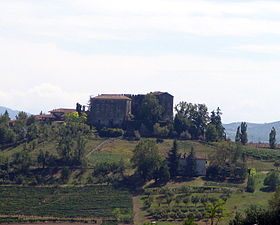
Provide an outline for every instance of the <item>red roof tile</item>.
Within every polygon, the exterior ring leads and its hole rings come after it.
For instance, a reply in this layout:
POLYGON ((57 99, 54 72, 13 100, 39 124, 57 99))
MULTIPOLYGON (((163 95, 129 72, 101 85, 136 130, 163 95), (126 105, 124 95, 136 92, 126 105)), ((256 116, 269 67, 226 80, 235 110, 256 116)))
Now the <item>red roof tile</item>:
POLYGON ((76 112, 76 110, 74 109, 58 108, 60 109, 55 109, 48 112, 52 113, 59 112, 67 113, 72 112, 76 112))
POLYGON ((96 99, 115 99, 113 100, 118 99, 131 100, 130 98, 121 94, 103 94, 99 95, 93 98, 96 99))

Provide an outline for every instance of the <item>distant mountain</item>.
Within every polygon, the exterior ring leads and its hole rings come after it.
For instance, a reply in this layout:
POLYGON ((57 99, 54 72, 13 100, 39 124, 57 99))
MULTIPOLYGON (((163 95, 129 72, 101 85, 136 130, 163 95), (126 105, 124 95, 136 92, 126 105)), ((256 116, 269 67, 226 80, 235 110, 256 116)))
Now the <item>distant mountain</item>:
MULTIPOLYGON (((12 110, 12 109, 6 107, 0 106, 0 114, 4 114, 7 109, 7 113, 8 112, 11 119, 15 119, 17 114, 21 111, 16 110, 12 110)), ((31 115, 29 113, 26 114, 31 115)))
MULTIPOLYGON (((267 143, 269 142, 269 134, 273 126, 274 127, 275 127, 277 133, 276 137, 278 144, 280 140, 280 121, 276 122, 266 123, 262 124, 252 123, 247 123, 247 127, 248 141, 256 143, 260 142, 267 143)), ((228 124, 223 124, 226 130, 227 137, 228 137, 232 140, 236 139, 235 138, 237 127, 242 123, 240 122, 236 122, 228 124)))

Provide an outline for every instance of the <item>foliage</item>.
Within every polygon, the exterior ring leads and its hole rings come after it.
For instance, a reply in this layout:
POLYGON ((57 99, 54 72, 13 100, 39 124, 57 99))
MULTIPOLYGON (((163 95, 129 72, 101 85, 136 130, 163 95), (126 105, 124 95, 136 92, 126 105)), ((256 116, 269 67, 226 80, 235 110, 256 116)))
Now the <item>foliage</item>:
POLYGON ((160 155, 157 147, 155 142, 151 140, 141 140, 134 149, 132 158, 131 160, 133 164, 134 168, 136 168, 138 174, 145 180, 149 180, 154 178, 155 177, 155 173, 160 169, 162 163, 162 159, 160 155))
POLYGON ((99 135, 102 137, 119 137, 124 135, 124 130, 123 130, 119 128, 103 128, 99 131, 99 135))
POLYGON ((194 104, 185 102, 181 102, 175 106, 176 113, 174 123, 174 128, 176 132, 177 132, 180 137, 181 132, 188 131, 191 135, 192 139, 204 139, 206 127, 209 120, 208 110, 205 104, 194 104))
POLYGON ((218 201, 211 202, 207 202, 206 205, 206 219, 207 217, 210 221, 210 224, 213 225, 214 225, 214 222, 217 225, 222 218, 226 217, 227 214, 225 213, 224 202, 220 200, 216 200, 218 201))
POLYGON ((214 142, 220 140, 225 139, 225 129, 222 124, 221 117, 222 114, 220 108, 218 107, 216 111, 217 112, 213 111, 212 110, 210 118, 210 122, 207 126, 206 133, 206 140, 209 141, 214 142))
POLYGON ((238 126, 237 129, 235 137, 235 142, 241 142, 241 135, 240 130, 240 126, 238 126))
POLYGON ((178 145, 176 140, 173 141, 173 146, 171 150, 169 151, 167 160, 168 164, 169 170, 170 175, 172 178, 178 175, 178 168, 179 160, 180 156, 178 152, 178 145))
POLYGON ((250 175, 248 178, 246 190, 247 192, 251 192, 251 193, 255 192, 256 185, 256 181, 255 177, 256 176, 250 175))
POLYGON ((224 142, 219 144, 219 147, 215 153, 211 157, 210 165, 207 169, 207 173, 206 176, 210 179, 214 179, 223 180, 228 179, 234 181, 243 182, 245 179, 247 174, 247 170, 246 161, 243 154, 242 155, 242 150, 240 145, 228 142, 224 142))
POLYGON ((186 165, 184 169, 184 175, 188 177, 192 177, 196 176, 196 163, 195 152, 193 148, 192 147, 191 151, 186 160, 186 165))
POLYGON ((163 138, 168 136, 169 132, 168 126, 163 126, 161 127, 159 123, 155 123, 157 124, 154 124, 153 128, 153 132, 156 137, 160 137, 163 138))
POLYGON ((86 113, 80 113, 79 115, 79 112, 68 112, 70 113, 66 113, 64 116, 66 124, 67 123, 85 123, 87 119, 87 117, 86 113))
POLYGON ((248 142, 247 131, 247 126, 246 122, 242 122, 240 126, 240 142, 244 145, 248 142))
POLYGON ((271 149, 275 149, 276 147, 276 131, 274 127, 273 126, 269 135, 269 144, 271 149))
POLYGON ((273 191, 275 191, 277 186, 280 185, 280 180, 278 172, 275 171, 271 171, 273 172, 268 173, 264 180, 264 185, 266 185, 273 191))
POLYGON ((142 102, 142 104, 140 108, 140 120, 144 121, 145 124, 149 126, 148 127, 152 128, 153 125, 159 121, 162 115, 164 110, 162 106, 160 105, 159 101, 155 95, 151 94, 146 94, 142 102))

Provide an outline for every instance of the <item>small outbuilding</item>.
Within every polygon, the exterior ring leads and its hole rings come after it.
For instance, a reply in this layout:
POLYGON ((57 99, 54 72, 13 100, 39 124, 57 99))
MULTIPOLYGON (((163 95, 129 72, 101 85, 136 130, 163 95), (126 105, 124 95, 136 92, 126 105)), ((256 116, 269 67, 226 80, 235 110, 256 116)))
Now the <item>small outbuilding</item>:
MULTIPOLYGON (((195 172, 194 176, 205 176, 206 174, 206 169, 207 161, 206 157, 205 157, 198 155, 195 154, 194 156, 195 164, 195 172)), ((188 159, 189 155, 185 154, 182 154, 179 159, 179 173, 182 175, 184 175, 185 168, 186 168, 188 163, 188 159)))

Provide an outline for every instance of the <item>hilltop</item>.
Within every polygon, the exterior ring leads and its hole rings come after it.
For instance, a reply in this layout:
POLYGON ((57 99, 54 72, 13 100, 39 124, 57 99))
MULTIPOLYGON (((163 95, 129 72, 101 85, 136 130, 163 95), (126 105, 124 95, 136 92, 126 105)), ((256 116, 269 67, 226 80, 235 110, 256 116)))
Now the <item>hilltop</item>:
MULTIPOLYGON (((8 114, 9 112, 9 116, 11 119, 15 119, 19 112, 20 112, 19 110, 15 110, 2 106, 0 106, 0 114, 4 114, 7 109, 8 114)), ((30 115, 29 113, 26 114, 30 115)))
MULTIPOLYGON (((262 124, 258 123, 247 123, 247 125, 248 141, 251 142, 256 143, 261 142, 268 143, 269 141, 269 134, 271 130, 272 127, 275 127, 277 134, 280 134, 280 121, 275 121, 277 122, 265 123, 262 124)), ((241 122, 232 122, 234 123, 224 124, 223 125, 226 131, 227 137, 228 137, 232 140, 236 139, 235 138, 237 127, 240 126, 241 122)), ((279 137, 278 139, 276 135, 277 143, 278 141, 279 143, 280 139, 279 137)))

